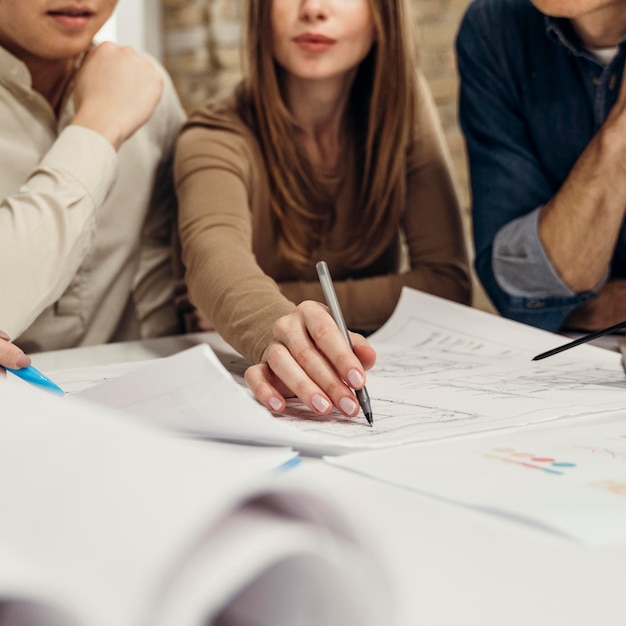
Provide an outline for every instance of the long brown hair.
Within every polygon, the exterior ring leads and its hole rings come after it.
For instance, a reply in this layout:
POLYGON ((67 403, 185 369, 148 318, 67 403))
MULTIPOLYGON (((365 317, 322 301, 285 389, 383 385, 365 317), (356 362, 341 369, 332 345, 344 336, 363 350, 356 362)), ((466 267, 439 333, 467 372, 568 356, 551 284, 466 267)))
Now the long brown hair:
MULTIPOLYGON (((356 269, 363 267, 375 260, 397 234, 406 192, 406 149, 413 134, 417 101, 416 46, 406 0, 368 0, 374 21, 375 42, 368 56, 361 62, 352 86, 347 111, 351 134, 356 141, 358 191, 353 233, 344 244, 346 264, 356 269)), ((282 97, 277 69, 272 52, 270 12, 272 0, 247 0, 246 31, 244 46, 244 78, 238 96, 240 112, 259 137, 270 181, 272 210, 280 233, 279 248, 285 258, 298 267, 311 265, 310 256, 333 221, 333 200, 318 182, 307 159, 294 141, 298 128, 282 97), (327 207, 326 211, 311 211, 312 207, 327 207)))

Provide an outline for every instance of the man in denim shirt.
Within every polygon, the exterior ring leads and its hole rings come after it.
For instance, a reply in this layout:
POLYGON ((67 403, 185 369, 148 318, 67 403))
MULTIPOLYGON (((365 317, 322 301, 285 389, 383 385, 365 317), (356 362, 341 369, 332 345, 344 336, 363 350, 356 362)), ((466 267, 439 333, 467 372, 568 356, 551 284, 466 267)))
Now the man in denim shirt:
POLYGON ((461 123, 467 141, 471 178, 477 272, 490 298, 504 316, 553 331, 565 327, 591 331, 626 320, 626 80, 622 80, 626 55, 626 0, 475 0, 467 11, 457 38, 458 63, 461 77, 461 123))

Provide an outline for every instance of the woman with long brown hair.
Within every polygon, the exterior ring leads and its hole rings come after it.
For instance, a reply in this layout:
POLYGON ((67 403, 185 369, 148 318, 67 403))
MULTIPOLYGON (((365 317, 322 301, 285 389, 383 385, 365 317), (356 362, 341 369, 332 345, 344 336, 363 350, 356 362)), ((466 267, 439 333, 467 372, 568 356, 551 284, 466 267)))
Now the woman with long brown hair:
POLYGON ((334 405, 346 416, 355 416, 359 408, 352 391, 365 385, 365 371, 374 364, 375 353, 361 334, 353 334, 353 354, 328 313, 314 267, 317 260, 327 261, 349 329, 365 333, 378 329, 392 313, 404 285, 464 303, 470 301, 470 278, 461 220, 442 132, 427 85, 419 72, 406 0, 247 0, 244 78, 232 96, 206 105, 191 116, 179 139, 175 170, 180 209, 180 232, 191 300, 231 345, 254 362, 245 377, 256 397, 274 412, 284 410, 286 394, 295 395, 318 414, 328 414, 334 405))

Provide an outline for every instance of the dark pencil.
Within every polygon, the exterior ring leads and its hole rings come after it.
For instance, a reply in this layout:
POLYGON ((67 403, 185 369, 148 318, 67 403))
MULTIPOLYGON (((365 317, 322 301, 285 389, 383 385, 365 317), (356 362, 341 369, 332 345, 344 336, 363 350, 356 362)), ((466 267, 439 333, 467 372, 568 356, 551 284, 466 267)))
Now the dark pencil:
POLYGON ((604 329, 583 336, 575 340, 561 346, 535 356, 532 360, 534 361, 543 359, 554 355, 587 342, 591 341, 602 336, 606 335, 626 327, 626 320, 620 323, 604 329))

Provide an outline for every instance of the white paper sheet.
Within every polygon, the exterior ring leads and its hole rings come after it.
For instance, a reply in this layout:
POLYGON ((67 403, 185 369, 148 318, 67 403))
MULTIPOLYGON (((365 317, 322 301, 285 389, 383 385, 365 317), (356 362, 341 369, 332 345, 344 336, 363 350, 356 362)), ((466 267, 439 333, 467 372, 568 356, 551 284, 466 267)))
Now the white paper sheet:
POLYGON ((626 407, 626 381, 618 353, 587 345, 541 361, 531 361, 534 355, 568 341, 563 337, 405 288, 395 313, 385 326, 370 338, 378 353, 377 365, 368 376, 368 390, 375 400, 373 405, 378 431, 387 430, 406 442, 540 422, 570 416, 619 410, 626 407))
POLYGON ((427 444, 413 444, 389 450, 360 453, 325 459, 330 463, 388 483, 528 524, 547 529, 591 545, 606 545, 626 542, 626 409, 621 419, 603 420, 590 424, 563 423, 546 428, 532 428, 427 444))
POLYGON ((330 441, 342 438, 346 441, 344 449, 370 449, 541 422, 572 416, 617 411, 626 406, 626 381, 618 353, 591 346, 581 346, 575 350, 541 361, 531 361, 534 355, 566 342, 566 338, 406 288, 392 317, 370 340, 378 355, 376 366, 367 374, 367 387, 372 403, 375 429, 367 428, 361 419, 356 422, 337 417, 327 420, 311 418, 309 410, 297 401, 292 401, 287 415, 279 418, 303 430, 321 434, 330 441))
POLYGON ((532 356, 565 341, 559 336, 406 288, 395 312, 387 324, 370 338, 378 353, 377 365, 368 375, 367 385, 374 415, 374 428, 369 427, 362 416, 350 420, 336 413, 320 418, 298 402, 290 402, 287 414, 270 419, 270 414, 230 379, 208 346, 203 354, 196 347, 81 393, 84 397, 138 414, 156 423, 197 435, 240 441, 291 445, 312 454, 334 454, 385 447, 586 414, 616 411, 626 406, 626 381, 618 353, 587 345, 540 362, 531 361, 532 356))

